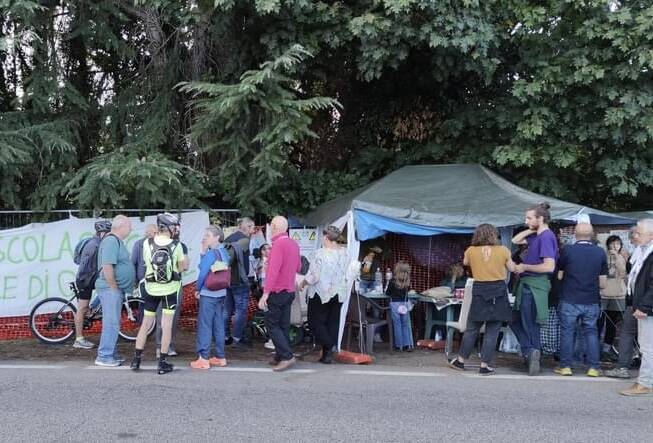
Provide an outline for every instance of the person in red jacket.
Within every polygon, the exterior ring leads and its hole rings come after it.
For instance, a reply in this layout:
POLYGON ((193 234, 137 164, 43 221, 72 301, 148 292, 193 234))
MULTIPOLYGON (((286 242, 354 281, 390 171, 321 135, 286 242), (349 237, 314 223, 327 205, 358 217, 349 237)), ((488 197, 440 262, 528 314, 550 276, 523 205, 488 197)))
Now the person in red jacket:
POLYGON ((288 222, 283 216, 275 216, 271 223, 272 243, 264 287, 263 295, 259 301, 259 309, 266 311, 265 323, 275 348, 275 353, 273 371, 285 371, 296 363, 290 344, 289 336, 291 305, 295 297, 295 277, 301 268, 300 250, 298 244, 287 235, 288 222))

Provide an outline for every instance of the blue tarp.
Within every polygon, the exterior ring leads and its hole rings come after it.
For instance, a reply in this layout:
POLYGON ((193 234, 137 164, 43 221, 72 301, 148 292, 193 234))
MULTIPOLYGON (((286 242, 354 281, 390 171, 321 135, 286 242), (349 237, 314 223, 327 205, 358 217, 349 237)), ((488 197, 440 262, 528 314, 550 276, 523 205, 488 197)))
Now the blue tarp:
POLYGON ((636 219, 616 216, 606 216, 598 214, 590 214, 590 220, 593 225, 634 225, 637 221, 636 219))
POLYGON ((383 216, 360 210, 354 210, 354 214, 358 238, 361 241, 375 238, 383 235, 387 233, 396 233, 420 236, 429 236, 445 234, 470 234, 474 232, 474 228, 451 228, 435 227, 415 224, 383 216))

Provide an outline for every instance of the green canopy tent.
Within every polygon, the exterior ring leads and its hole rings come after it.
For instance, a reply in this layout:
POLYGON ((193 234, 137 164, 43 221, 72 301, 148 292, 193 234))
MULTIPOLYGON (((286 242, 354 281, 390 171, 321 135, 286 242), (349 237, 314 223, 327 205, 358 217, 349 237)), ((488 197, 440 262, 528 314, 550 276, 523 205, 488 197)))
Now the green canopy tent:
MULTIPOLYGON (((332 224, 342 229, 347 226, 348 252, 352 265, 356 266, 360 248, 360 242, 390 233, 424 236, 443 234, 470 234, 480 223, 491 223, 500 228, 503 244, 508 243, 512 235, 513 227, 524 224, 524 209, 547 200, 552 208, 552 217, 556 220, 574 223, 581 214, 588 214, 594 224, 632 224, 632 220, 580 205, 547 197, 528 191, 513 184, 483 166, 476 164, 453 164, 449 165, 428 165, 406 166, 366 186, 323 204, 304 218, 305 225, 322 226, 332 224)), ((341 344, 349 301, 348 296, 342 305, 338 346, 341 344)), ((348 275, 347 284, 350 289, 354 286, 355 276, 348 275)))
POLYGON ((321 205, 305 217, 305 223, 318 226, 333 223, 352 211, 359 241, 377 237, 389 232, 426 236, 445 233, 469 233, 480 223, 490 223, 498 227, 513 227, 523 224, 525 209, 543 201, 550 202, 552 218, 558 221, 575 222, 581 214, 587 214, 594 224, 632 224, 634 220, 576 204, 548 197, 523 189, 506 180, 485 167, 477 164, 452 164, 448 165, 428 165, 406 166, 364 187, 321 205))
POLYGON ((638 220, 649 218, 653 218, 653 210, 648 210, 650 211, 643 211, 623 212, 618 214, 619 216, 631 219, 638 220))

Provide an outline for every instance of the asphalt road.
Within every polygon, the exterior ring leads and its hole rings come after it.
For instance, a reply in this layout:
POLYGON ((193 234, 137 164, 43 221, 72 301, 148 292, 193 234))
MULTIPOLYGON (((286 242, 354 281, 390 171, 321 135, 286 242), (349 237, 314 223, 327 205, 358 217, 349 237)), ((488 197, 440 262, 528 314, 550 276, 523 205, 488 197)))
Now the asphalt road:
POLYGON ((653 442, 653 398, 624 398, 616 393, 628 383, 577 376, 562 379, 551 375, 531 378, 513 372, 484 378, 472 373, 456 373, 444 368, 416 371, 402 371, 395 367, 300 364, 295 371, 277 374, 260 364, 241 362, 227 368, 198 372, 183 367, 167 375, 157 376, 151 362, 142 373, 135 374, 126 368, 96 369, 85 360, 54 364, 12 361, 0 362, 0 442, 121 441, 360 441, 383 442, 412 441, 492 441, 653 442))

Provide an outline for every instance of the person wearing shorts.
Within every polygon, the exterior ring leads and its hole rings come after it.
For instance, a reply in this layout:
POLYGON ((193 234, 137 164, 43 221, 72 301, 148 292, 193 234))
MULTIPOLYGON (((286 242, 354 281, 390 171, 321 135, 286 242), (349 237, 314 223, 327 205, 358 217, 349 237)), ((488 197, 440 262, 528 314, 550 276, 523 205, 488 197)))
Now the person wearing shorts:
POLYGON ((140 369, 142 355, 147 339, 148 332, 156 320, 156 314, 158 307, 162 304, 162 328, 161 351, 159 358, 157 370, 158 374, 163 374, 173 371, 173 366, 167 360, 171 340, 173 320, 177 303, 177 295, 181 288, 181 271, 187 268, 187 261, 179 241, 180 221, 178 216, 168 213, 164 213, 157 216, 158 235, 143 244, 143 256, 146 268, 145 280, 144 313, 144 318, 137 337, 134 357, 131 364, 131 369, 136 371, 140 369))

